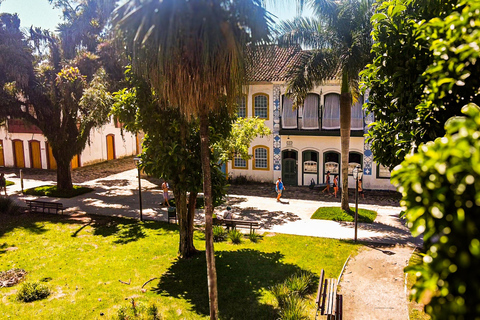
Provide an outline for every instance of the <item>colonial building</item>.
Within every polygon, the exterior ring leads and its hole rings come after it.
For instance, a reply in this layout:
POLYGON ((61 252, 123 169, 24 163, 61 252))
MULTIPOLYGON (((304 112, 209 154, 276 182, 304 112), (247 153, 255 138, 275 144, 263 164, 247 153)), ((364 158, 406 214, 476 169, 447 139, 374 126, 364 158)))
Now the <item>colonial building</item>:
MULTIPOLYGON (((0 129, 0 166, 23 168, 56 169, 56 163, 46 137, 44 137, 40 129, 27 123, 22 120, 14 119, 8 119, 0 129)), ((72 169, 81 166, 131 155, 139 154, 139 145, 136 136, 124 131, 122 135, 120 125, 112 120, 110 123, 99 128, 92 129, 89 141, 86 147, 82 153, 74 157, 71 163, 72 169)))
MULTIPOLYGON (((227 164, 227 172, 233 177, 241 175, 253 180, 273 182, 280 176, 286 185, 295 185, 306 186, 312 183, 319 184, 325 182, 326 172, 330 171, 333 179, 333 175, 339 175, 341 171, 340 114, 340 83, 331 81, 310 91, 302 107, 292 111, 292 101, 284 95, 286 88, 286 74, 289 67, 296 62, 302 52, 300 48, 283 48, 274 47, 267 53, 259 54, 258 65, 249 72, 250 82, 245 96, 240 100, 239 117, 258 117, 265 120, 265 124, 272 130, 273 134, 269 136, 256 138, 251 145, 250 153, 253 157, 247 161, 237 156, 227 164)), ((365 116, 362 106, 364 98, 360 97, 352 110, 350 149, 349 158, 349 186, 353 188, 355 184, 352 174, 353 168, 359 163, 363 170, 363 184, 365 189, 396 189, 390 182, 390 171, 374 162, 370 148, 364 137, 368 124, 374 120, 371 115, 365 116)))

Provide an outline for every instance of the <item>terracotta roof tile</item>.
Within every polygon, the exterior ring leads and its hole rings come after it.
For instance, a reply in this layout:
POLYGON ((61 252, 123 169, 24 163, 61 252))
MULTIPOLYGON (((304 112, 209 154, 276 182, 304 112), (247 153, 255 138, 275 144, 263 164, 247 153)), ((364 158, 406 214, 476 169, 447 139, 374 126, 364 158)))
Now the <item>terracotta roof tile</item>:
POLYGON ((291 66, 298 62, 302 54, 302 50, 299 46, 283 47, 279 47, 274 45, 258 48, 253 54, 251 67, 247 69, 247 79, 252 82, 261 81, 285 81, 287 72, 291 66))

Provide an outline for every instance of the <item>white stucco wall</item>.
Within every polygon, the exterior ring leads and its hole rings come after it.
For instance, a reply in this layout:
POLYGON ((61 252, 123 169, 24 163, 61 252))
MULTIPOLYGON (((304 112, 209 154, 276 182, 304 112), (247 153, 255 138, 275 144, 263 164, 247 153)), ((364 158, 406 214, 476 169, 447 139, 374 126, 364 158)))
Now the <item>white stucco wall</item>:
MULTIPOLYGON (((87 165, 93 163, 107 160, 107 135, 114 134, 115 154, 116 158, 132 155, 136 154, 136 139, 134 135, 124 131, 122 138, 120 128, 116 128, 112 122, 100 128, 92 129, 89 142, 80 156, 80 162, 81 166, 87 165)), ((45 142, 48 140, 42 134, 20 133, 8 133, 5 127, 0 127, 0 138, 3 144, 4 161, 6 167, 14 167, 13 145, 12 140, 19 140, 23 141, 23 146, 25 167, 30 168, 31 164, 29 145, 29 140, 36 140, 40 142, 41 158, 42 168, 47 170, 47 151, 45 142)))

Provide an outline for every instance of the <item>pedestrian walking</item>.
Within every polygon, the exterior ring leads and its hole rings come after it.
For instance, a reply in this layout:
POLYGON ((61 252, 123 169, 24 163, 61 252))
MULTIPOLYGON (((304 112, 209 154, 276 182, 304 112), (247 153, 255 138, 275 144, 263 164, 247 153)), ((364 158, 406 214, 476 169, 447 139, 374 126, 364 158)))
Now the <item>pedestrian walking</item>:
POLYGON ((334 190, 334 194, 335 198, 337 198, 337 194, 339 190, 338 181, 338 175, 335 175, 333 182, 334 190))
POLYGON ((169 184, 165 181, 164 180, 161 187, 163 191, 163 196, 164 200, 163 205, 170 206, 169 203, 168 198, 169 184))
POLYGON ((326 186, 324 190, 321 192, 324 193, 330 194, 330 171, 327 171, 326 176, 326 186))
POLYGON ((280 199, 282 195, 282 193, 285 189, 285 188, 282 181, 280 177, 279 177, 276 183, 276 189, 275 187, 277 194, 277 202, 280 202, 280 199))

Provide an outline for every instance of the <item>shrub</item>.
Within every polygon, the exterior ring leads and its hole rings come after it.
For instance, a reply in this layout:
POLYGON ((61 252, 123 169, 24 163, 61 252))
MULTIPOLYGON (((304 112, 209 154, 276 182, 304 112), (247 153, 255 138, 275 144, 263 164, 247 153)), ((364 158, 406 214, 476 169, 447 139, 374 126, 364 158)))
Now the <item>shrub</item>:
POLYGON ((285 300, 284 305, 281 310, 279 314, 279 320, 306 320, 309 318, 306 314, 306 304, 305 300, 301 297, 297 295, 289 295, 285 300))
POLYGON ((418 153, 410 156, 392 173, 392 182, 402 185, 399 189, 402 193, 402 206, 406 206, 405 216, 414 237, 423 233, 424 246, 426 251, 421 265, 409 267, 405 271, 416 273, 417 279, 412 291, 413 298, 419 302, 425 297, 429 298, 425 310, 435 319, 476 319, 480 313, 480 272, 480 242, 478 237, 480 224, 480 108, 473 104, 468 104, 461 111, 468 116, 453 118, 446 122, 446 135, 419 147, 418 153))
POLYGON ((134 320, 132 319, 158 320, 162 319, 161 315, 158 312, 158 308, 153 304, 147 307, 144 303, 135 301, 135 300, 131 298, 129 306, 122 306, 117 312, 115 319, 120 320, 134 320))
POLYGON ((254 229, 253 231, 249 233, 249 237, 250 241, 256 243, 260 238, 261 237, 260 234, 256 233, 254 229))
POLYGON ((17 293, 16 300, 22 302, 30 302, 47 298, 51 294, 50 289, 45 285, 38 282, 24 282, 17 293))
POLYGON ((228 237, 233 244, 241 244, 242 242, 243 234, 237 230, 233 229, 228 233, 228 237))
POLYGON ((0 197, 0 213, 12 215, 15 215, 20 213, 20 208, 11 198, 5 197, 0 197))
POLYGON ((286 279, 285 284, 289 291, 297 294, 302 297, 304 297, 311 292, 312 288, 314 288, 313 284, 314 276, 311 272, 304 272, 297 273, 286 279))
POLYGON ((279 315, 280 315, 279 319, 289 320, 296 319, 308 319, 306 312, 306 306, 305 297, 311 292, 314 287, 314 275, 310 272, 300 272, 293 275, 286 279, 283 283, 277 284, 270 289, 276 299, 280 310, 279 315))
POLYGON ((227 233, 225 229, 221 226, 216 225, 214 226, 213 227, 213 238, 215 242, 217 242, 224 241, 227 235, 227 233))

